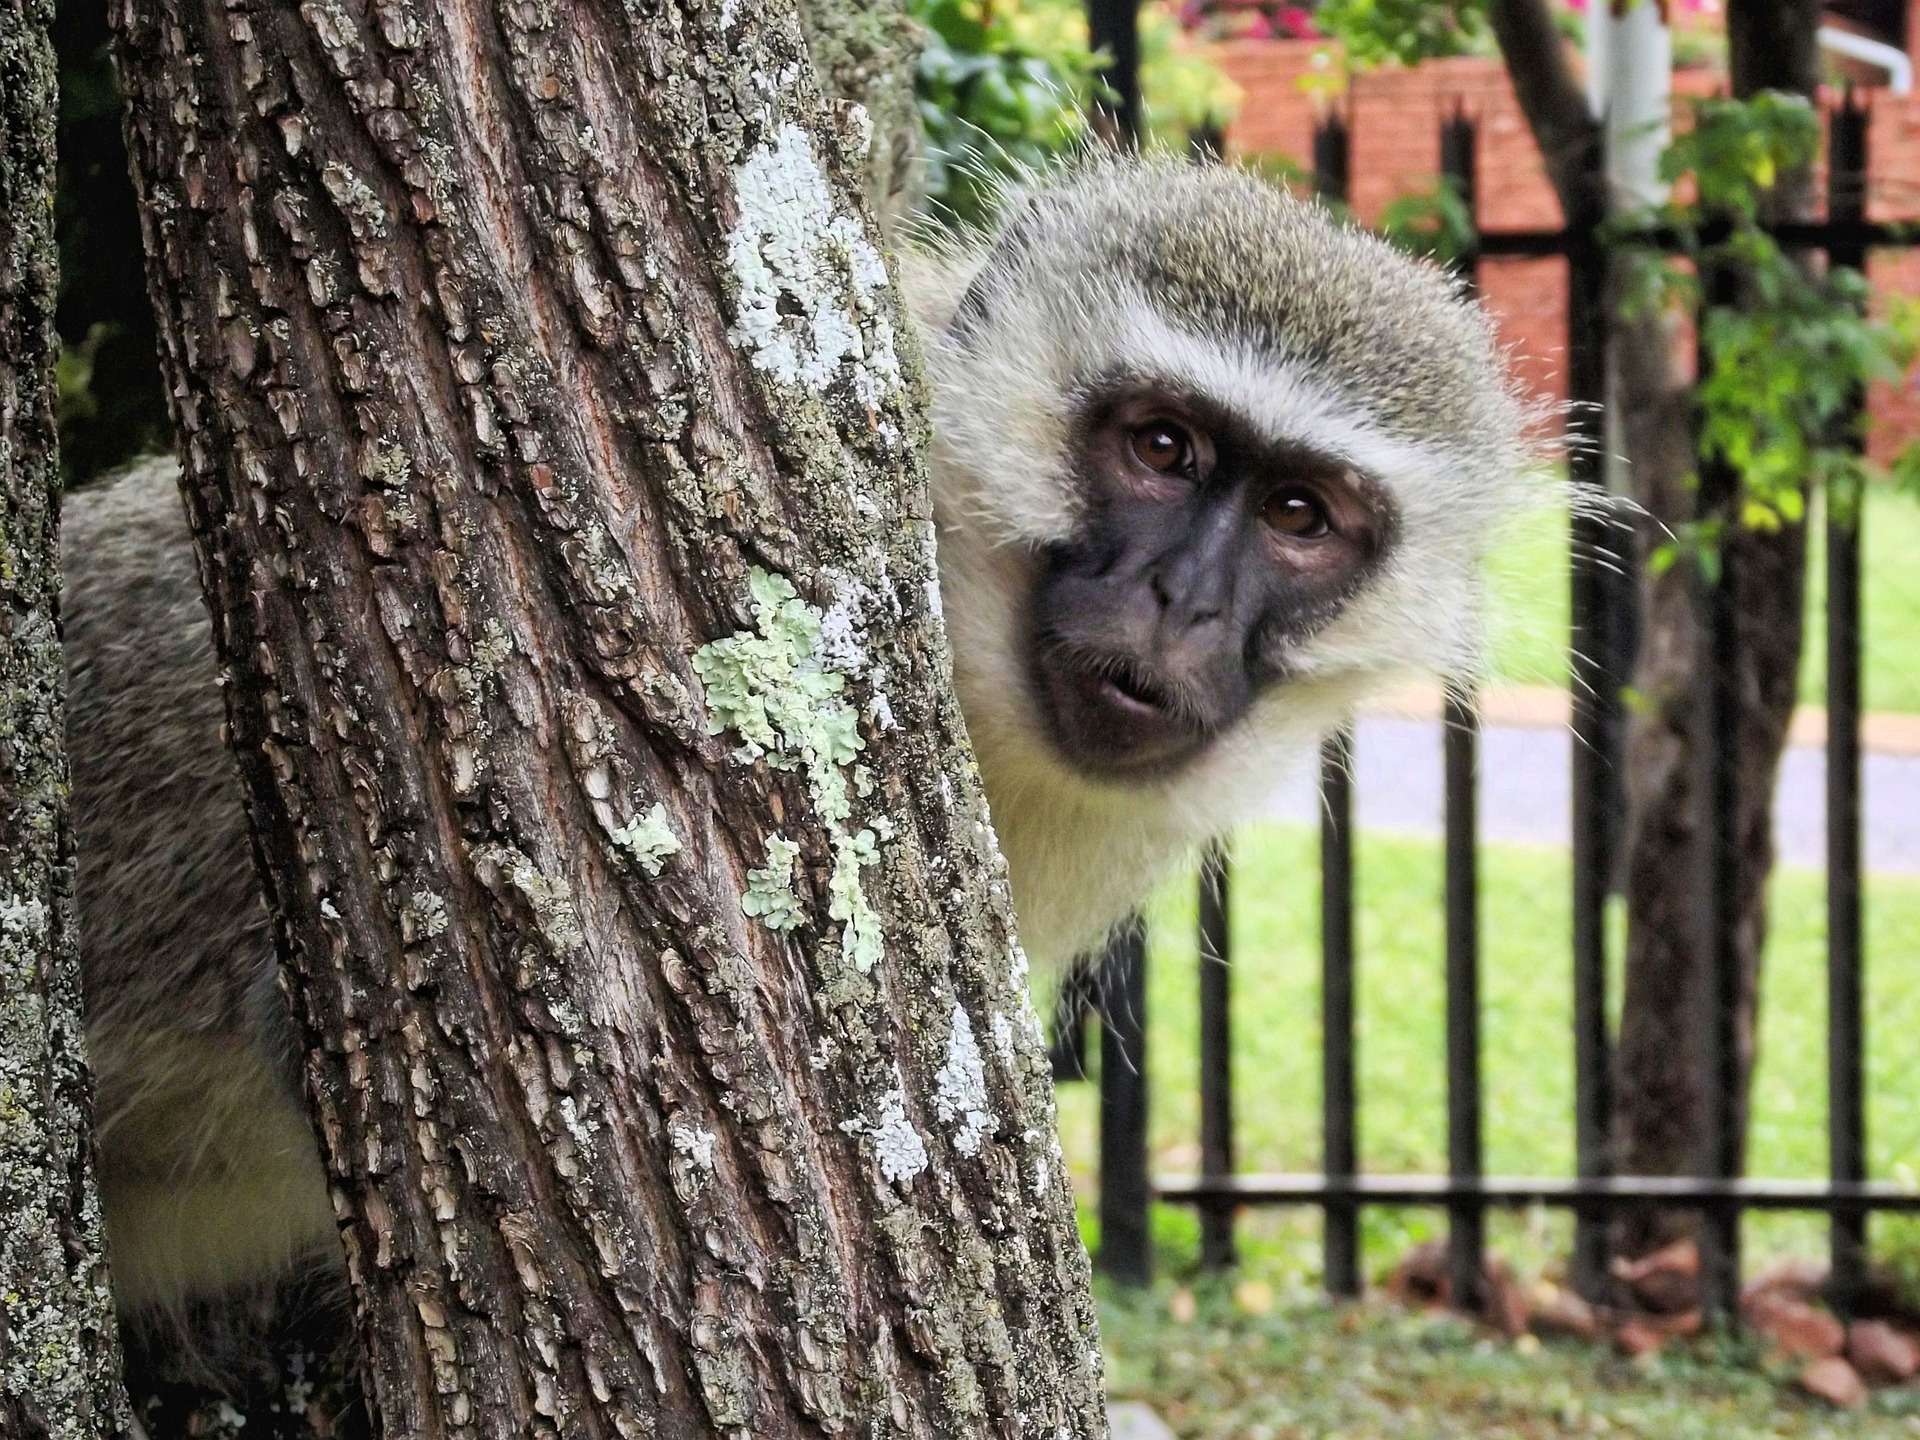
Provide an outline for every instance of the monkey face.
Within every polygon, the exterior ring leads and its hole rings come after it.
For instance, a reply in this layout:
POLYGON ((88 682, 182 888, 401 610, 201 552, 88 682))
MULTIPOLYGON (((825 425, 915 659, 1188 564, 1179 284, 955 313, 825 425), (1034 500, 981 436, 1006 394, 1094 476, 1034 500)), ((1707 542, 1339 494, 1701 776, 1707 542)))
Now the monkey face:
POLYGON ((1287 678, 1292 658, 1382 563, 1394 536, 1395 514, 1383 489, 1350 466, 1302 445, 1272 441, 1216 403, 1172 385, 1123 380, 1094 388, 1071 431, 1082 504, 1073 535, 1042 547, 1028 614, 1027 679, 1047 736, 1063 760, 1090 775, 1116 777, 1171 773, 1198 755, 1246 714, 1263 691, 1287 678))
MULTIPOLYGON (((1414 674, 1472 677, 1481 663, 1481 564, 1511 515, 1562 493, 1529 474, 1535 409, 1512 381, 1489 322, 1444 274, 1230 169, 1118 158, 1072 168, 1012 197, 997 228, 912 260, 907 280, 932 379, 934 500, 940 576, 958 693, 997 814, 1042 836, 1092 825, 1109 834, 1209 834, 1260 807, 1279 768, 1311 756, 1318 739, 1373 695, 1414 674)), ((1059 848, 1021 832, 1031 859, 1059 848)), ((1090 870, 1075 885, 1108 883, 1090 870)))

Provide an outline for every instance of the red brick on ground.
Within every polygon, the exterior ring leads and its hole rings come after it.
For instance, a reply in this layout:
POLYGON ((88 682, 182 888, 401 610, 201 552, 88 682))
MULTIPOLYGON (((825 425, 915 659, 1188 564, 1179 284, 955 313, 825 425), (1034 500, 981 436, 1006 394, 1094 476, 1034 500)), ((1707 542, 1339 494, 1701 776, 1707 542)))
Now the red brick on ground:
POLYGON ((1845 1352, 1847 1359, 1869 1384, 1884 1385, 1904 1383, 1920 1373, 1920 1344, 1914 1337, 1881 1320, 1862 1320, 1849 1325, 1845 1352))
POLYGON ((1699 1305, 1701 1261, 1697 1243, 1683 1238, 1637 1259, 1617 1259, 1612 1266, 1614 1277, 1622 1282, 1638 1307, 1654 1314, 1663 1315, 1681 1313, 1699 1305))
POLYGON ((1632 1358, 1639 1358, 1658 1352, 1668 1341, 1690 1338, 1700 1333, 1704 1326, 1704 1318, 1701 1310, 1695 1309, 1676 1314, 1661 1316, 1642 1314, 1631 1316, 1614 1330, 1614 1343, 1621 1352, 1632 1358))
POLYGON ((1845 1359, 1830 1357, 1813 1362, 1803 1371, 1798 1381, 1802 1389, 1838 1408, 1851 1409, 1864 1405, 1867 1398, 1867 1388, 1859 1375, 1845 1359))
POLYGON ((1544 1281, 1536 1284, 1529 1298, 1530 1321, 1533 1332, 1547 1338, 1564 1338, 1589 1341, 1599 1339, 1602 1331, 1601 1318, 1592 1305, 1572 1289, 1544 1281))
POLYGON ((1828 1311, 1789 1297, 1773 1294, 1758 1299, 1746 1307, 1746 1320, 1753 1330, 1777 1352, 1790 1359, 1812 1361, 1839 1355, 1846 1346, 1846 1332, 1840 1321, 1828 1311))

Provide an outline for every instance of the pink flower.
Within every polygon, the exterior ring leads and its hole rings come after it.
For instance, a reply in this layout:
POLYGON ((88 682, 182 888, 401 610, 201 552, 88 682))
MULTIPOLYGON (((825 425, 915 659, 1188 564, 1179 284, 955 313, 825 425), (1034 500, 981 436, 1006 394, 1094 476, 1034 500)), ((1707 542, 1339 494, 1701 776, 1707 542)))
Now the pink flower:
POLYGON ((1292 38, 1301 39, 1314 37, 1317 33, 1311 12, 1301 6, 1286 6, 1281 8, 1273 18, 1273 22, 1279 29, 1292 38))

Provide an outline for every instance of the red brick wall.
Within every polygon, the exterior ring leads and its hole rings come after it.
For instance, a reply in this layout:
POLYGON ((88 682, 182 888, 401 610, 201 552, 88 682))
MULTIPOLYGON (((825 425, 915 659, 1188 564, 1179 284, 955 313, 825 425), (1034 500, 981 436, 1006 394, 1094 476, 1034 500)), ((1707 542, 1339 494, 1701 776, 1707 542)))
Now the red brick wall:
MULTIPOLYGON (((1458 104, 1478 119, 1478 222, 1484 230, 1551 228, 1561 223, 1560 209, 1500 61, 1460 57, 1357 75, 1341 100, 1352 125, 1350 199, 1358 218, 1372 222, 1396 196, 1429 190, 1438 174, 1439 123, 1458 104)), ((1230 150, 1239 155, 1283 155, 1304 165, 1310 158, 1314 117, 1329 102, 1315 96, 1326 76, 1313 57, 1326 47, 1314 42, 1242 41, 1218 46, 1214 57, 1245 93, 1244 103, 1227 136, 1230 150)), ((1549 394, 1563 394, 1562 360, 1565 344, 1565 263, 1556 259, 1489 262, 1482 268, 1482 291, 1528 383, 1549 394)), ((1878 95, 1874 99, 1869 131, 1871 218, 1882 220, 1920 218, 1920 96, 1878 95)), ((1878 391, 1869 399, 1877 452, 1884 456, 1903 440, 1920 436, 1920 388, 1911 383, 1878 391)), ((1868 272, 1879 293, 1920 294, 1920 251, 1888 251, 1875 255, 1868 272)), ((1681 71, 1675 86, 1684 96, 1710 93, 1722 83, 1711 71, 1681 71)))

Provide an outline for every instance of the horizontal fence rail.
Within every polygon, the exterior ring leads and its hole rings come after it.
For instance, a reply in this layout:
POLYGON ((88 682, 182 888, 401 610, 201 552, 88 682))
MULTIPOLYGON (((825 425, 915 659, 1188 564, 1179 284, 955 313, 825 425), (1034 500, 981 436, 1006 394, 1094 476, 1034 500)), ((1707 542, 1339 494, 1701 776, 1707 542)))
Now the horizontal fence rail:
POLYGON ((1882 1211, 1920 1213, 1920 1192, 1888 1182, 1651 1177, 1578 1178, 1361 1174, 1342 1177, 1305 1174, 1242 1174, 1228 1177, 1162 1176, 1153 1185, 1158 1200, 1207 1206, 1229 1200, 1242 1205, 1360 1202, 1375 1205, 1450 1207, 1464 1202, 1480 1206, 1574 1208, 1655 1202, 1681 1208, 1830 1212, 1882 1211))
MULTIPOLYGON (((1748 1178, 1741 1173, 1737 952, 1730 941, 1739 771, 1732 744, 1736 631, 1730 565, 1698 586, 1701 834, 1698 943, 1710 958, 1705 1032, 1696 1038, 1709 1105, 1708 1144, 1695 1176, 1626 1176, 1612 1171, 1613 1059, 1608 1017, 1607 901, 1616 872, 1624 807, 1621 758, 1636 606, 1629 545, 1615 543, 1604 507, 1575 505, 1571 523, 1572 984, 1575 1175, 1508 1178, 1483 1174, 1476 789, 1478 721, 1472 696, 1449 689, 1444 710, 1445 1065, 1448 1174, 1379 1175, 1363 1172, 1358 1094, 1352 731, 1329 738, 1321 753, 1322 1174, 1235 1173, 1231 1048, 1230 862, 1223 848, 1210 851, 1200 871, 1200 1174, 1150 1176, 1145 1117, 1145 949, 1138 924, 1123 932, 1107 955, 1102 1054, 1101 1266, 1122 1279, 1149 1275, 1147 1208, 1152 1199, 1199 1209, 1204 1265, 1233 1263, 1235 1213, 1246 1206, 1311 1205, 1323 1212, 1324 1287, 1335 1296, 1358 1295, 1363 1282, 1359 1216, 1369 1205, 1445 1209, 1452 1294, 1469 1299, 1481 1294, 1487 1209, 1542 1206, 1574 1212, 1573 1285, 1592 1300, 1609 1298, 1609 1223, 1628 1207, 1663 1206, 1701 1214, 1704 1301, 1721 1319, 1734 1320, 1740 1286, 1740 1216, 1749 1211, 1818 1211, 1830 1216, 1833 1302, 1845 1314, 1865 1278, 1871 1213, 1920 1214, 1920 1192, 1867 1176, 1860 831, 1860 515, 1856 495, 1827 496, 1829 1068, 1829 1177, 1823 1180, 1748 1178)), ((1606 247, 1592 228, 1479 234, 1456 264, 1470 287, 1484 258, 1560 255, 1568 262, 1568 471, 1575 492, 1607 493, 1602 430, 1607 354, 1606 247)), ((1833 263, 1859 267, 1872 247, 1920 244, 1920 229, 1865 219, 1866 112, 1852 97, 1829 113, 1829 218, 1769 226, 1781 244, 1824 250, 1833 263)), ((1335 113, 1318 126, 1313 143, 1315 192, 1330 201, 1346 200, 1351 123, 1335 113)), ((1440 169, 1473 215, 1475 122, 1458 108, 1440 125, 1440 169)), ((1727 515, 1738 503, 1738 477, 1706 463, 1699 497, 1703 516, 1727 515)), ((1625 242, 1678 250, 1713 242, 1727 227, 1637 232, 1625 242)), ((1083 987, 1061 1022, 1071 1043, 1091 1002, 1083 987)), ((1730 301, 1733 276, 1705 274, 1709 297, 1730 301)))
MULTIPOLYGON (((1920 223, 1908 221, 1876 222, 1855 215, 1815 221, 1780 221, 1761 224, 1760 228, 1785 248, 1829 250, 1840 247, 1861 251, 1877 248, 1897 248, 1920 244, 1920 223)), ((1593 239, 1582 232, 1548 228, 1496 230, 1477 233, 1468 250, 1475 258, 1551 258, 1564 256, 1593 239)), ((1720 244, 1732 234, 1732 226, 1719 221, 1689 231, 1665 226, 1625 231, 1610 237, 1611 244, 1680 253, 1720 244)))

